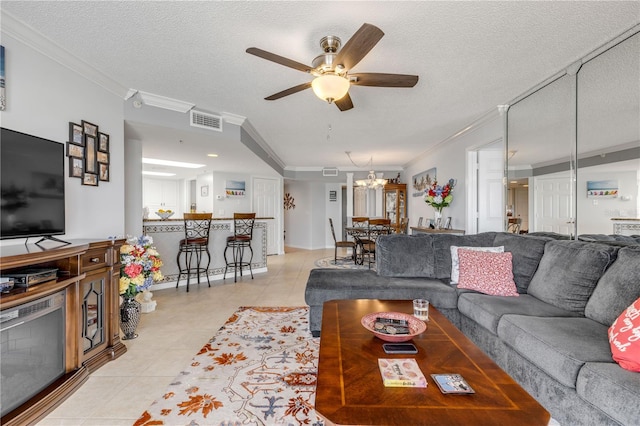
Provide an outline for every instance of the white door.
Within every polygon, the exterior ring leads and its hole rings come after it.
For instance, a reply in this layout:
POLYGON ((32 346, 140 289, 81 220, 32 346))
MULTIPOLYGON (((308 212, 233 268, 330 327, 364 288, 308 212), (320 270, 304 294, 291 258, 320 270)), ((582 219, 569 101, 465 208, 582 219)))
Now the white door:
POLYGON ((565 177, 541 178, 535 178, 534 215, 535 215, 533 231, 554 232, 567 235, 573 235, 574 231, 574 221, 572 213, 572 195, 571 180, 568 175, 565 177))
POLYGON ((528 213, 529 209, 528 202, 528 188, 517 188, 514 192, 514 208, 516 217, 522 220, 520 228, 522 230, 529 230, 529 224, 528 213))
POLYGON ((280 208, 282 205, 279 187, 280 183, 279 179, 257 178, 253 179, 253 206, 257 217, 272 217, 275 219, 267 221, 267 255, 279 254, 280 240, 276 237, 282 234, 278 230, 281 219, 280 208))
POLYGON ((504 217, 505 211, 503 179, 504 171, 504 160, 503 145, 501 141, 490 144, 482 148, 477 152, 478 170, 477 204, 478 210, 477 232, 498 231, 504 231, 504 217))

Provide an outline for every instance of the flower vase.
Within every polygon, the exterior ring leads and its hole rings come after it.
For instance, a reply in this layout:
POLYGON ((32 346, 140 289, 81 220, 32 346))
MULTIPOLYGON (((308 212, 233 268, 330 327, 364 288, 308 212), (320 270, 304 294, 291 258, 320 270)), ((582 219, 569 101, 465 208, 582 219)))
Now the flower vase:
POLYGON ((442 229, 443 225, 442 220, 442 210, 440 209, 436 209, 434 213, 434 225, 435 229, 442 229))
POLYGON ((141 304, 133 297, 125 297, 120 307, 120 327, 124 334, 123 340, 129 340, 134 339, 139 336, 135 332, 139 323, 141 315, 141 304))

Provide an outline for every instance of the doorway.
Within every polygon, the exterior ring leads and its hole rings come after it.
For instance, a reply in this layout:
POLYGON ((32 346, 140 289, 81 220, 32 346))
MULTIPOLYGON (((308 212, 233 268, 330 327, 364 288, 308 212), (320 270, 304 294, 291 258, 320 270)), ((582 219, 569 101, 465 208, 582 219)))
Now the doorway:
POLYGON ((468 150, 467 157, 467 179, 468 183, 467 192, 467 233, 473 234, 481 232, 494 231, 503 231, 505 227, 504 221, 505 209, 504 196, 505 192, 503 183, 505 170, 504 151, 504 141, 500 139, 493 142, 468 150))

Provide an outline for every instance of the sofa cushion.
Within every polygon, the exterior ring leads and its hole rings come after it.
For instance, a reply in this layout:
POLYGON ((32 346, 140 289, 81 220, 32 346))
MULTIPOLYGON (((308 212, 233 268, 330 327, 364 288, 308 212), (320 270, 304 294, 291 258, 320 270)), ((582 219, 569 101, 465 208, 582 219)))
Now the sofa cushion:
POLYGON ((373 271, 330 269, 311 269, 305 292, 305 302, 311 306, 320 306, 326 301, 344 299, 372 299, 411 300, 417 298, 423 298, 429 300, 432 305, 437 308, 457 308, 457 295, 455 289, 447 283, 439 280, 420 278, 395 278, 381 277, 373 271))
POLYGON ((621 312, 640 296, 640 247, 624 247, 619 250, 616 259, 599 280, 585 308, 585 316, 608 326, 612 324, 621 312))
POLYGON ((499 246, 503 246, 505 252, 511 252, 513 257, 513 271, 514 279, 518 292, 522 294, 526 293, 532 278, 537 270, 540 261, 544 253, 546 242, 551 239, 544 237, 533 237, 526 235, 521 235, 510 233, 498 233, 495 238, 494 245, 499 246))
POLYGON ((495 335, 497 334, 497 327, 500 319, 503 315, 510 314, 515 314, 542 317, 567 317, 578 316, 579 314, 567 311, 541 301, 530 295, 522 294, 518 298, 497 296, 492 296, 471 292, 459 294, 458 305, 458 309, 462 314, 478 323, 495 335))
POLYGON ((486 294, 498 296, 519 296, 513 279, 512 266, 512 257, 511 253, 500 253, 463 249, 459 249, 458 253, 460 264, 460 269, 458 287, 477 291, 486 294))
POLYGON ((450 278, 451 270, 451 255, 450 248, 452 245, 461 246, 471 246, 475 247, 492 246, 495 238, 496 232, 485 232, 480 234, 464 235, 442 234, 432 234, 433 240, 435 273, 434 278, 441 279, 446 279, 450 278))
POLYGON ((599 408, 621 424, 626 425, 637 425, 640 418, 640 378, 638 373, 628 371, 621 368, 616 363, 587 362, 579 373, 576 388, 578 395, 595 406, 599 408))
POLYGON ((504 343, 514 349, 522 356, 565 386, 575 388, 578 374, 583 365, 588 361, 603 362, 611 361, 611 354, 607 338, 607 327, 588 318, 580 317, 561 318, 555 317, 535 317, 509 314, 502 317, 499 322, 497 329, 498 335, 504 343))
POLYGON ((451 267, 450 284, 457 284, 459 279, 459 262, 458 249, 460 248, 470 250, 482 251, 491 252, 504 252, 504 247, 502 246, 492 247, 494 246, 486 247, 477 247, 465 246, 461 247, 453 245, 450 247, 451 255, 451 267))
POLYGON ((546 302, 566 310, 584 314, 585 307, 598 281, 615 258, 617 248, 597 243, 570 241, 548 241, 545 246, 544 254, 528 288, 528 293, 546 302))
POLYGON ((619 315, 609 329, 609 338, 613 359, 623 368, 630 371, 640 372, 640 297, 619 315))
POLYGON ((409 236, 405 234, 380 235, 376 242, 376 268, 379 276, 392 277, 424 277, 431 278, 435 277, 434 268, 434 253, 433 249, 432 236, 428 234, 419 236, 409 236))

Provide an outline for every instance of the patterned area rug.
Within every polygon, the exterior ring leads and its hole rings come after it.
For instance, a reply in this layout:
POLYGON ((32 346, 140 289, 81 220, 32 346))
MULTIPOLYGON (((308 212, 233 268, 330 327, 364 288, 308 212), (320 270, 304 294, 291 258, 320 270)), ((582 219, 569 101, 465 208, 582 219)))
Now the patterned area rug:
POLYGON ((318 426, 325 425, 314 410, 315 392, 319 343, 319 338, 312 338, 308 328, 308 307, 241 307, 218 332, 195 356, 189 366, 178 375, 163 395, 159 398, 140 416, 134 425, 178 425, 201 426, 207 425, 226 426, 253 425, 301 425, 318 426))
MULTIPOLYGON (((319 268, 326 268, 349 269, 358 269, 365 270, 370 269, 366 263, 363 265, 355 265, 353 261, 350 258, 346 259, 341 259, 339 256, 337 262, 334 262, 334 258, 332 255, 331 257, 323 258, 315 261, 315 266, 319 268)), ((371 270, 377 269, 375 263, 371 263, 371 270)))

